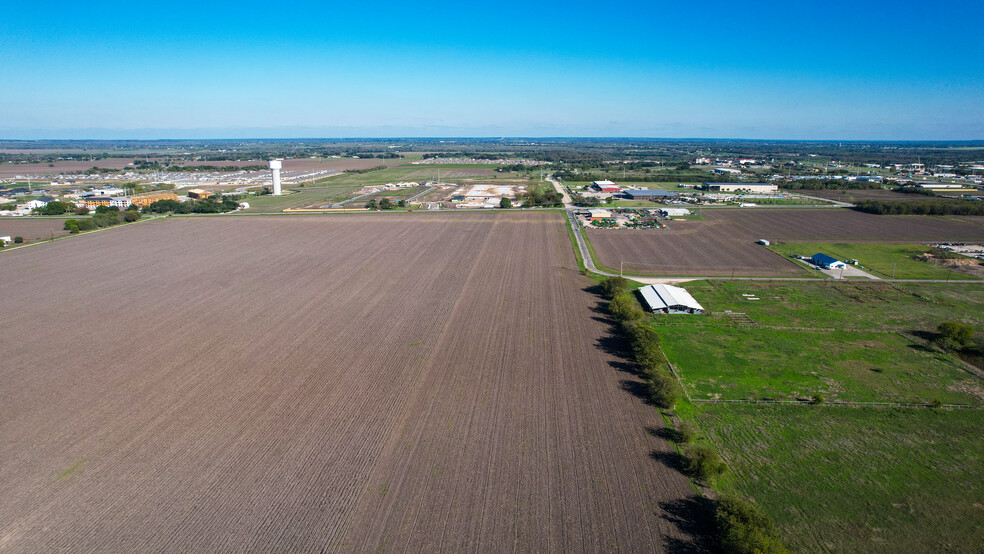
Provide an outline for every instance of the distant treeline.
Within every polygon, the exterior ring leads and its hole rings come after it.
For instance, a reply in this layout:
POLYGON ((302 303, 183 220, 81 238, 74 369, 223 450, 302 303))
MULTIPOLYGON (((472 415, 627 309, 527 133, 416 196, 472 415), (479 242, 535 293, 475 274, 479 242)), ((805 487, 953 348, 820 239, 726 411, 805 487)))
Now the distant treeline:
POLYGON ((882 215, 967 215, 980 216, 984 215, 984 202, 976 201, 933 200, 919 201, 892 201, 864 200, 856 203, 854 209, 867 213, 882 215))
POLYGON ((267 165, 258 165, 230 166, 198 165, 172 165, 162 168, 166 171, 173 172, 224 172, 247 171, 261 171, 269 169, 267 165))
POLYGON ((175 200, 158 200, 147 206, 142 210, 146 213, 175 213, 179 214, 200 213, 222 213, 232 211, 238 208, 239 203, 236 197, 224 197, 220 200, 214 200, 211 198, 193 201, 180 202, 175 200))
POLYGON ((839 179, 807 179, 803 180, 799 180, 780 182, 779 187, 784 189, 793 190, 852 190, 875 189, 883 188, 884 184, 879 182, 863 181, 851 181, 839 179))
POLYGON ((381 170, 387 169, 387 165, 380 165, 365 169, 354 169, 346 170, 346 173, 357 174, 363 174, 381 170))
MULTIPOLYGON (((702 182, 712 180, 716 182, 736 182, 740 180, 727 175, 712 175, 706 172, 695 172, 667 171, 658 173, 642 175, 635 174, 626 176, 624 181, 631 182, 702 182)), ((603 174, 597 173, 576 173, 565 169, 554 173, 555 177, 568 181, 596 181, 609 179, 617 182, 623 180, 620 172, 607 173, 603 174)))
POLYGON ((83 231, 93 230, 130 222, 138 221, 141 217, 138 211, 132 210, 119 211, 117 208, 115 211, 105 211, 94 215, 93 217, 84 219, 67 219, 64 224, 64 229, 73 234, 83 231))

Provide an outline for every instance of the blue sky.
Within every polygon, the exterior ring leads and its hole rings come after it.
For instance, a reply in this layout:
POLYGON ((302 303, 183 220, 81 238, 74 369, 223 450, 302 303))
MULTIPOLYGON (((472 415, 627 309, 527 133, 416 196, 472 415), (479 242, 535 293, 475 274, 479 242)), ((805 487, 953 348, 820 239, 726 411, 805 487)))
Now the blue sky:
POLYGON ((621 2, 521 2, 471 3, 311 2, 275 3, 229 2, 111 3, 10 2, 0 18, 0 138, 186 138, 394 136, 618 136, 810 139, 984 139, 984 1, 831 2, 621 2))

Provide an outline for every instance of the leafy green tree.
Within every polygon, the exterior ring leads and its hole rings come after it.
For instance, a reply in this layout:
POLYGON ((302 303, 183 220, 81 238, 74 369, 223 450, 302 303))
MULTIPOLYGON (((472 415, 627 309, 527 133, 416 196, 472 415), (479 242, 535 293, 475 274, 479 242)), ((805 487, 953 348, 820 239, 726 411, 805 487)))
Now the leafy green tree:
POLYGON ((66 213, 73 207, 71 204, 59 201, 51 201, 44 206, 36 210, 40 215, 60 215, 66 213))
POLYGON ((619 294, 627 291, 629 286, 628 280, 620 276, 610 276, 603 279, 600 283, 601 290, 603 295, 608 298, 612 298, 619 294))
POLYGON ((714 449, 705 445, 692 445, 686 448, 685 453, 687 459, 684 464, 684 468, 688 474, 701 480, 708 481, 727 471, 727 466, 714 449))
POLYGON ((366 207, 370 210, 376 210, 378 206, 377 207, 377 202, 375 199, 371 199, 366 203, 366 207))
POLYGON ((739 498, 732 496, 722 496, 716 501, 715 520, 721 539, 725 551, 738 554, 782 554, 788 552, 780 540, 776 529, 769 517, 756 506, 739 498))
POLYGON ((101 205, 96 207, 95 212, 97 214, 101 214, 113 212, 118 212, 120 211, 118 207, 114 206, 101 205))
POLYGON ((957 321, 944 321, 938 326, 938 330, 940 337, 943 341, 949 341, 960 346, 965 346, 971 343, 974 333, 974 327, 957 321))
POLYGON ((683 395, 683 391, 676 379, 670 374, 664 370, 648 371, 649 389, 650 395, 654 403, 662 408, 672 410, 681 399, 683 395))
POLYGON ((391 199, 385 197, 380 200, 379 205, 380 210, 393 210, 396 206, 391 199))
POLYGON ((90 211, 87 207, 83 206, 78 206, 73 212, 77 215, 88 215, 90 211))
POLYGON ((506 197, 504 197, 500 200, 499 207, 502 209, 509 209, 513 207, 511 199, 506 197))
POLYGON ((666 362, 666 359, 660 347, 660 338, 657 332, 649 325, 642 324, 631 327, 628 332, 633 351, 636 361, 641 367, 647 371, 661 370, 666 362))
POLYGON ((617 321, 622 322, 634 321, 641 318, 643 314, 637 303, 632 297, 626 294, 622 294, 614 297, 608 304, 608 311, 617 321))

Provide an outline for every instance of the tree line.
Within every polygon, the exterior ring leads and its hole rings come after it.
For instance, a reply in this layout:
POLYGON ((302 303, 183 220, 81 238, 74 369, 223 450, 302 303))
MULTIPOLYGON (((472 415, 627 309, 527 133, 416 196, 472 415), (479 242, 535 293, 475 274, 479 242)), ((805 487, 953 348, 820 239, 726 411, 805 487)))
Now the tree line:
POLYGON ((950 200, 887 201, 875 200, 863 200, 857 202, 853 209, 867 213, 879 215, 968 215, 979 216, 984 215, 984 202, 976 201, 950 200))
MULTIPOLYGON (((646 321, 645 314, 629 289, 629 281, 621 277, 614 276, 603 279, 599 286, 602 295, 608 299, 608 310, 628 340, 633 356, 647 384, 650 397, 656 405, 671 414, 683 397, 683 390, 671 371, 660 344, 661 340, 653 326, 646 321)), ((777 530, 768 515, 755 505, 737 496, 721 495, 714 500, 714 519, 721 547, 725 552, 748 553, 782 553, 787 552, 781 541, 777 530)), ((682 463, 684 471, 693 478, 709 483, 727 470, 727 464, 710 445, 696 443, 698 429, 690 422, 682 421, 674 431, 673 440, 682 445, 684 456, 682 463)))

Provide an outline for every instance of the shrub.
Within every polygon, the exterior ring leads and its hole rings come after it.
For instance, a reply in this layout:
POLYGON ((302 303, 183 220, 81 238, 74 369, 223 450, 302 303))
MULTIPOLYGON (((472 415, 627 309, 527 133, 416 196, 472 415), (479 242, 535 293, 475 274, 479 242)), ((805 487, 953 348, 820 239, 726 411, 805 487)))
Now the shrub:
POLYGON ((633 321, 639 319, 643 316, 643 312, 635 300, 626 294, 620 294, 611 299, 608 305, 608 311, 616 320, 622 322, 633 321))
POLYGON ((691 445, 685 450, 686 460, 684 467, 685 471, 690 475, 704 481, 710 480, 725 472, 727 467, 716 451, 710 447, 703 445, 691 445))
POLYGON ((15 244, 19 244, 24 243, 24 238, 21 236, 15 236, 13 240, 13 241, 15 244))
POLYGON ((130 210, 128 209, 122 213, 122 218, 124 222, 131 222, 138 221, 141 217, 139 212, 130 210))
POLYGON ((939 399, 934 399, 931 403, 931 407, 935 409, 939 409, 943 406, 943 402, 939 399))
POLYGON ((679 427, 678 432, 679 441, 683 443, 689 443, 693 441, 697 438, 698 432, 697 427, 692 423, 688 421, 682 421, 679 427))
POLYGON ((622 277, 618 276, 609 276, 602 280, 600 284, 603 295, 607 298, 612 298, 628 290, 628 281, 622 277))
POLYGON ((941 340, 945 345, 949 343, 944 341, 951 341, 961 346, 967 345, 972 341, 974 333, 974 327, 955 321, 944 321, 938 327, 941 340))
POLYGON ((825 401, 825 397, 818 393, 812 396, 810 400, 810 404, 815 405, 823 404, 825 401))
POLYGON ((715 520, 721 540, 721 545, 725 551, 740 554, 752 553, 775 554, 788 552, 779 539, 777 531, 769 517, 756 506, 739 498, 730 496, 723 496, 716 501, 715 520))
POLYGON ((683 391, 679 384, 673 376, 661 371, 651 371, 649 374, 649 387, 650 395, 654 403, 665 409, 673 409, 683 396, 683 391))
POLYGON ((651 327, 644 324, 631 327, 627 333, 630 339, 636 362, 647 371, 661 368, 666 361, 666 359, 660 347, 660 338, 657 332, 651 327))

